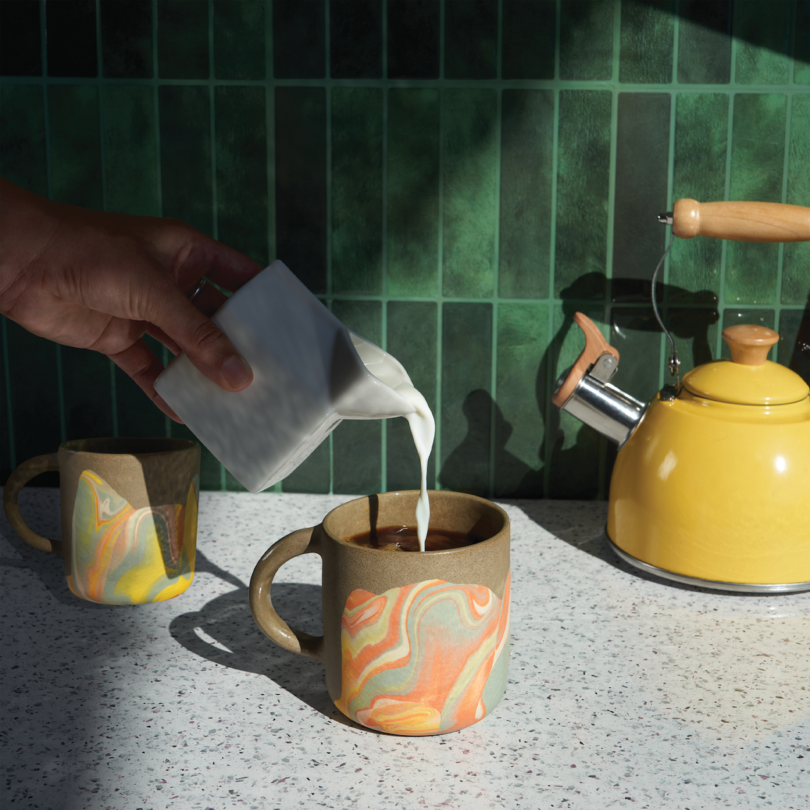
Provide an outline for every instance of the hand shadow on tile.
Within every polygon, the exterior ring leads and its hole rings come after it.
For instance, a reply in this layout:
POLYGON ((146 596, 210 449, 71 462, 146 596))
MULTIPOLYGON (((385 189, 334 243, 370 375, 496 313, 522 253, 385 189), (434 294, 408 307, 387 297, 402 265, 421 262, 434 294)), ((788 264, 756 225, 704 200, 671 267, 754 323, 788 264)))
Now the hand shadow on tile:
MULTIPOLYGON (((250 610, 248 589, 243 586, 217 597, 198 610, 177 616, 170 624, 170 633, 177 642, 199 657, 236 670, 264 675, 279 686, 329 719, 352 728, 376 734, 380 733, 356 724, 340 712, 331 701, 326 688, 324 668, 319 661, 290 652, 274 644, 257 626, 250 610)), ((283 619, 314 635, 321 635, 321 589, 318 585, 299 583, 278 583, 273 585, 273 602, 283 619)))

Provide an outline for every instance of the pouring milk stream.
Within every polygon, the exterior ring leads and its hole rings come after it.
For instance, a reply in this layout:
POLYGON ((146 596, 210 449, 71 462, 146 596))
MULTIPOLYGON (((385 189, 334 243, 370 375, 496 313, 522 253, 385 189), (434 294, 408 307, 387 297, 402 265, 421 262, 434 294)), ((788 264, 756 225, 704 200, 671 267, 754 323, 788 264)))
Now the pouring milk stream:
POLYGON ((343 419, 375 419, 404 416, 408 421, 421 464, 421 488, 416 513, 419 547, 423 551, 430 514, 426 482, 427 463, 435 435, 435 420, 422 394, 416 390, 402 365, 391 355, 347 329, 299 280, 281 261, 275 261, 229 298, 212 318, 250 365, 255 375, 250 387, 238 393, 226 392, 201 374, 183 353, 174 359, 157 380, 154 388, 232 475, 252 493, 265 490, 297 468, 343 419))

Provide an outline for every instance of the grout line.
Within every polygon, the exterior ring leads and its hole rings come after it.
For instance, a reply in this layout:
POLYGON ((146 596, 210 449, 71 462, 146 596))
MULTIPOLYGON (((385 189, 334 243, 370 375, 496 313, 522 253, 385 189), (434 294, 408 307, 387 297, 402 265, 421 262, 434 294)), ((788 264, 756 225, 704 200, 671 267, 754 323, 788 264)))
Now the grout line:
MULTIPOLYGON (((330 0, 324 0, 324 37, 325 59, 325 81, 326 145, 326 227, 327 295, 330 300, 329 309, 332 310, 333 292, 332 263, 332 92, 331 69, 331 5, 330 0)), ((328 435, 329 465, 329 494, 334 494, 334 430, 328 435)))
MULTIPOLYGON (((265 17, 264 21, 265 55, 265 76, 263 82, 265 94, 266 156, 267 190, 267 237, 268 253, 266 260, 269 265, 277 256, 276 209, 275 163, 275 95, 273 21, 272 4, 266 2, 264 7, 265 17)), ((278 493, 283 492, 283 481, 278 481, 267 492, 278 493)))
POLYGON ((434 489, 440 490, 443 392, 442 388, 443 376, 442 372, 443 362, 443 314, 444 302, 443 279, 444 219, 444 179, 445 157, 445 129, 446 125, 444 81, 445 71, 445 3, 440 1, 439 10, 439 166, 438 210, 437 285, 436 301, 437 309, 436 374, 436 403, 434 449, 434 489))
MULTIPOLYGON (((388 288, 387 284, 388 270, 388 144, 388 115, 389 93, 386 80, 388 55, 387 42, 387 2, 382 2, 380 34, 381 38, 381 71, 382 85, 380 89, 382 96, 382 169, 381 228, 381 244, 382 298, 381 305, 381 348, 388 352, 388 288)), ((380 455, 381 473, 381 492, 386 492, 388 488, 387 472, 388 434, 390 420, 386 419, 381 426, 381 451, 380 455)))
POLYGON ((16 448, 13 413, 13 404, 8 343, 7 317, 3 316, 0 319, 0 330, 2 334, 2 346, 4 369, 5 394, 7 414, 7 423, 9 442, 9 457, 10 469, 13 470, 17 468, 16 457, 16 448))
MULTIPOLYGON (((490 344, 490 400, 488 497, 494 497, 495 487, 496 459, 497 392, 498 350, 500 256, 500 202, 501 180, 501 158, 503 115, 503 90, 499 87, 496 91, 496 129, 494 211, 494 233, 492 261, 493 275, 492 329, 490 344)), ((496 46, 496 76, 500 80, 502 73, 503 39, 503 0, 499 0, 498 7, 496 46)))
MULTIPOLYGON (((726 272, 728 248, 728 240, 722 240, 721 251, 720 282, 720 293, 717 304, 719 326, 715 340, 716 343, 714 357, 722 357, 722 335, 726 305, 726 272)), ((736 90, 731 89, 728 94, 728 121, 724 191, 724 200, 729 200, 731 180, 733 144, 733 128, 736 90)), ((730 68, 729 87, 736 87, 736 71, 737 41, 733 34, 733 8, 732 11, 732 29, 730 59, 730 68)))

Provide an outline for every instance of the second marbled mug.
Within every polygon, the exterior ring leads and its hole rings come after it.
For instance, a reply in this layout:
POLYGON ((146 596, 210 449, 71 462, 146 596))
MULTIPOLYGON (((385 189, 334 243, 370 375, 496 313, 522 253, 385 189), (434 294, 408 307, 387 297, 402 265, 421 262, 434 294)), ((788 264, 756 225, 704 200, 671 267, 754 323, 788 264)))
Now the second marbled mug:
POLYGON ((382 527, 414 525, 417 491, 360 497, 331 511, 319 526, 294 531, 273 545, 256 565, 250 584, 250 605, 256 621, 267 637, 286 649, 321 660, 325 666, 328 693, 338 708, 351 719, 372 729, 400 735, 430 735, 459 730, 483 719, 499 703, 506 686, 509 649, 510 557, 510 527, 508 515, 497 505, 476 496, 444 491, 430 493, 431 531, 451 530, 485 538, 470 545, 444 550, 400 553, 346 542, 350 537, 382 527), (323 637, 314 637, 290 627, 281 619, 270 601, 273 576, 286 561, 309 552, 322 556, 323 637))
POLYGON ((12 526, 29 545, 64 556, 66 578, 71 591, 81 599, 102 604, 141 604, 167 600, 187 590, 194 576, 199 489, 200 447, 196 442, 169 438, 96 438, 64 442, 55 453, 35 457, 21 464, 9 478, 4 491, 5 512, 12 526), (50 540, 32 531, 22 519, 17 502, 20 489, 37 474, 55 470, 60 472, 62 541, 50 540))

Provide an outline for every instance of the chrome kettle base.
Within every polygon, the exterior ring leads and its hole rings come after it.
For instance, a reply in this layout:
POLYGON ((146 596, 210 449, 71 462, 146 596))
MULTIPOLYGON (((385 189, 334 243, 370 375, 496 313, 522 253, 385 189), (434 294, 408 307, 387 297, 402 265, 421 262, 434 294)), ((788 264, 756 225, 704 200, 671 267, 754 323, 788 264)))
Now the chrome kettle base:
POLYGON ((810 590, 810 582, 805 582, 781 584, 755 584, 708 580, 674 573, 639 560, 621 549, 614 543, 605 530, 605 536, 612 550, 626 563, 648 574, 696 587, 733 592, 766 595, 796 593, 810 590))

